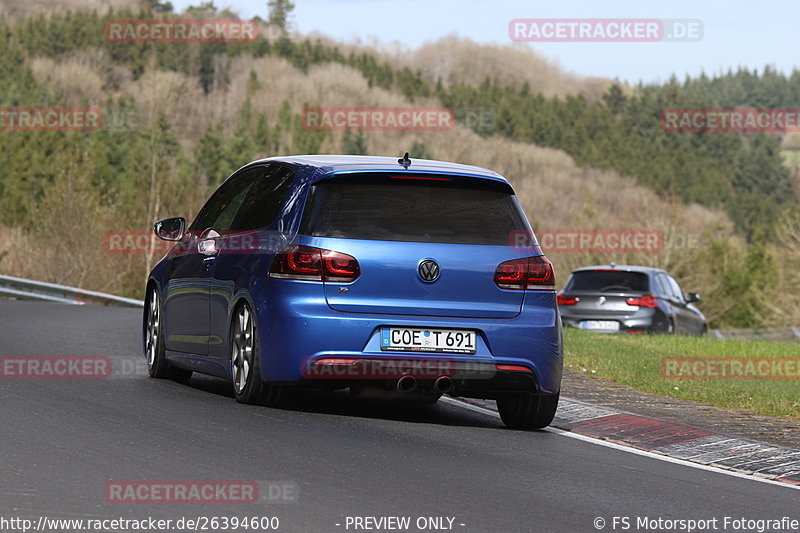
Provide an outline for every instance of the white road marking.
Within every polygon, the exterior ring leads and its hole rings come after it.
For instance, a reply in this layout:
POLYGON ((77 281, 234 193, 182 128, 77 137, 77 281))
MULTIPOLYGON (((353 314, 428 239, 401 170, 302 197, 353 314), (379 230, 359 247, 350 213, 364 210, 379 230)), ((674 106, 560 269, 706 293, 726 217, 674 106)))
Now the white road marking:
MULTIPOLYGON (((693 462, 614 443, 564 430, 549 427, 543 430, 558 435, 609 448, 659 460, 675 464, 749 480, 796 490, 800 489, 800 485, 795 485, 740 472, 720 468, 693 462)), ((439 400, 448 404, 483 414, 492 416, 499 419, 499 414, 492 410, 470 404, 448 397, 443 397, 439 400)))

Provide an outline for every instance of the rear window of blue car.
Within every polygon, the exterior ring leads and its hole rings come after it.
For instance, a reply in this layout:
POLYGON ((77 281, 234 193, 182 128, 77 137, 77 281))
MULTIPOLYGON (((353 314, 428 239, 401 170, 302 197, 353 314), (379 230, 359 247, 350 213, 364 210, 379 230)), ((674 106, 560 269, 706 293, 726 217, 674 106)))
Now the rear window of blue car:
POLYGON ((565 287, 565 292, 586 291, 615 292, 649 292, 648 276, 644 273, 613 270, 594 270, 592 271, 579 271, 572 274, 571 278, 565 287))
POLYGON ((428 176, 415 179, 378 175, 355 177, 340 177, 318 183, 313 187, 304 212, 301 233, 309 236, 375 240, 490 245, 508 245, 511 237, 519 231, 530 229, 525 215, 508 185, 484 180, 467 180, 438 176, 428 176))

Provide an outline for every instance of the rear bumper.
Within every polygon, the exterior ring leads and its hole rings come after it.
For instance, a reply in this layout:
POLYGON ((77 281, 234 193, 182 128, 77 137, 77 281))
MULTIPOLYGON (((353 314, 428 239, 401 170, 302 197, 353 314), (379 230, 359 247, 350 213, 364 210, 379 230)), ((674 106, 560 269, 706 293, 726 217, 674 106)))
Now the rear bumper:
POLYGON ((331 310, 318 283, 308 282, 273 280, 263 295, 252 295, 260 332, 262 380, 269 382, 324 386, 346 386, 389 381, 397 376, 376 374, 373 369, 406 370, 412 375, 426 364, 434 370, 424 372, 418 379, 422 384, 437 377, 432 375, 439 371, 455 380, 454 394, 490 398, 508 390, 549 393, 559 392, 563 362, 563 348, 560 319, 555 302, 555 293, 527 293, 520 315, 509 319, 490 319, 348 313, 331 310), (383 326, 419 326, 437 328, 473 329, 477 331, 477 350, 475 355, 382 351, 379 343, 380 331, 383 326), (372 373, 361 375, 321 376, 310 370, 318 361, 334 358, 356 360, 359 366, 371 362, 372 373), (523 366, 531 372, 500 370, 498 364, 523 366))
POLYGON ((444 377, 449 381, 447 393, 451 395, 491 399, 499 399, 518 392, 543 393, 535 373, 530 367, 521 365, 496 365, 488 363, 476 363, 427 358, 412 360, 371 358, 318 358, 307 369, 299 385, 322 388, 367 387, 393 390, 398 388, 400 379, 409 376, 414 377, 414 390, 432 393, 441 392, 436 389, 436 382, 444 377))
POLYGON ((640 310, 633 314, 624 316, 614 315, 609 315, 573 313, 562 308, 561 311, 561 317, 564 326, 582 329, 581 323, 584 321, 614 321, 620 323, 619 331, 615 331, 598 330, 600 331, 614 333, 650 333, 662 331, 664 321, 659 319, 660 310, 652 309, 640 310))

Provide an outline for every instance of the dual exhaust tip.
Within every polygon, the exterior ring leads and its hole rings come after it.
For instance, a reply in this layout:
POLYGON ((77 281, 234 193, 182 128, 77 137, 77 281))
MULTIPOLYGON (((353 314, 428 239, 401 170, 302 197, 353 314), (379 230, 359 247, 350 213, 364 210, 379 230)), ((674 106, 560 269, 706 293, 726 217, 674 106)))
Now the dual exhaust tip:
MULTIPOLYGON (((448 376, 439 376, 434 382, 432 388, 435 393, 444 394, 451 392, 453 390, 454 384, 453 380, 448 376)), ((400 392, 407 393, 411 392, 417 388, 417 381, 415 377, 411 375, 404 375, 397 381, 396 390, 400 392)))

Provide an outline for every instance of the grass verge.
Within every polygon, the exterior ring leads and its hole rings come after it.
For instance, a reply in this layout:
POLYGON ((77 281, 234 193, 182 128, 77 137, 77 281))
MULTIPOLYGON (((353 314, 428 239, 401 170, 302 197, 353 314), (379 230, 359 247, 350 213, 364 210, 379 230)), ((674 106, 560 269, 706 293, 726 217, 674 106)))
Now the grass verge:
MULTIPOLYGON (((593 333, 565 327, 565 366, 597 377, 626 385, 643 392, 661 394, 705 403, 726 409, 745 410, 761 414, 800 420, 800 379, 769 379, 747 372, 749 361, 751 371, 764 358, 770 365, 768 374, 772 375, 773 359, 785 358, 782 367, 792 372, 792 364, 800 366, 800 344, 759 341, 725 340, 676 336, 652 335, 613 335, 593 333), (691 379, 681 378, 665 378, 662 360, 671 358, 682 359, 686 362, 675 363, 667 370, 671 375, 682 374, 698 375, 698 370, 709 369, 704 359, 713 358, 719 362, 711 364, 718 370, 725 360, 744 359, 745 366, 739 374, 746 374, 746 379, 725 379, 704 377, 691 379)), ((795 377, 800 373, 800 368, 796 368, 795 377)))

